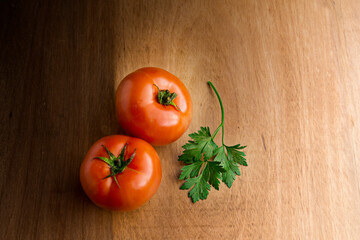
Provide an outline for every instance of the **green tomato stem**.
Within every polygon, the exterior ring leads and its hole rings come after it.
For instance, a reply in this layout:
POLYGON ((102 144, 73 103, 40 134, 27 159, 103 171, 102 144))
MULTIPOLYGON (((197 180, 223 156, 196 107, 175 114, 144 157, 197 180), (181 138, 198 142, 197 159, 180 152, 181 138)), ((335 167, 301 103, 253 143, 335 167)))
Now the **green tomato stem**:
POLYGON ((127 166, 128 166, 135 156, 136 152, 136 148, 133 153, 130 157, 129 159, 125 160, 125 154, 128 144, 127 142, 123 148, 122 148, 121 152, 118 157, 115 157, 113 153, 109 151, 107 147, 103 145, 102 146, 106 151, 109 157, 110 158, 102 157, 96 157, 93 159, 98 159, 103 161, 109 165, 110 169, 110 174, 107 176, 102 179, 105 179, 109 177, 113 177, 114 180, 119 188, 121 188, 120 187, 117 180, 116 175, 123 172, 127 166))
POLYGON ((158 103, 164 106, 168 106, 170 105, 174 107, 178 111, 180 111, 180 109, 173 101, 177 96, 177 95, 174 91, 172 94, 170 91, 166 89, 167 90, 160 90, 158 86, 156 84, 152 84, 157 88, 158 91, 157 96, 158 103))
POLYGON ((214 91, 217 96, 218 100, 220 104, 222 116, 221 121, 221 123, 215 131, 211 137, 212 137, 213 140, 219 131, 221 127, 222 130, 222 143, 224 146, 224 110, 223 106, 222 101, 219 94, 214 86, 211 82, 212 81, 208 81, 208 83, 214 91))

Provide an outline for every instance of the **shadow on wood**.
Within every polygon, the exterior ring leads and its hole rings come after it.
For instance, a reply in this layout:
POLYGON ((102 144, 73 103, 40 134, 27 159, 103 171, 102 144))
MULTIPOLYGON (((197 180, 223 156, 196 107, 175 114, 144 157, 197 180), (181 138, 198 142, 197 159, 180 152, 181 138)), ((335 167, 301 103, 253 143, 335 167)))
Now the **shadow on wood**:
POLYGON ((22 4, 9 4, 4 10, 6 16, 1 24, 1 45, 3 50, 1 54, 1 92, 4 99, 1 104, 2 111, 1 144, 6 147, 1 154, 2 173, 1 180, 1 226, 0 235, 7 239, 21 238, 25 236, 34 239, 65 238, 70 239, 111 238, 112 214, 98 208, 84 195, 79 182, 79 168, 82 160, 92 143, 104 136, 118 133, 114 104, 114 33, 113 28, 116 21, 115 7, 110 4, 104 5, 93 4, 83 5, 58 1, 45 4, 34 3, 22 4))

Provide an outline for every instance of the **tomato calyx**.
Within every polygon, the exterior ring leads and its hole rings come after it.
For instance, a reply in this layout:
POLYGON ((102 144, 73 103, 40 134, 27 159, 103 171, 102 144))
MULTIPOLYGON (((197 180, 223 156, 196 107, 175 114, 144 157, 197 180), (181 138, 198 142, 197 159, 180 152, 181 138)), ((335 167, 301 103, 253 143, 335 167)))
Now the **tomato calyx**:
POLYGON ((176 110, 180 111, 180 109, 173 101, 177 96, 177 94, 175 92, 171 93, 168 89, 164 90, 160 90, 158 86, 156 84, 152 84, 158 89, 157 97, 157 101, 164 106, 168 106, 170 105, 175 107, 176 109, 176 110))
POLYGON ((93 159, 98 159, 103 161, 109 165, 111 173, 107 176, 102 179, 105 179, 109 177, 113 177, 118 187, 120 188, 120 187, 115 176, 120 173, 124 171, 127 166, 128 166, 135 156, 136 152, 136 148, 134 151, 132 155, 126 160, 124 160, 125 154, 127 147, 127 142, 124 147, 122 149, 118 157, 115 157, 113 153, 111 152, 103 145, 102 146, 106 151, 109 157, 110 158, 102 157, 96 157, 93 159))

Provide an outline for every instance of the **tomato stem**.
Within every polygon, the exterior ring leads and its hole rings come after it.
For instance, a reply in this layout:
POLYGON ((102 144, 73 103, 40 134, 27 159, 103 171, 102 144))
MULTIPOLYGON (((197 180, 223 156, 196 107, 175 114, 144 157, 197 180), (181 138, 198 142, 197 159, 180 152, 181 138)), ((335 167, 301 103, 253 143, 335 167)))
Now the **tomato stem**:
POLYGON ((158 103, 164 106, 168 106, 170 105, 175 107, 176 109, 176 110, 180 111, 180 109, 173 101, 177 96, 177 94, 175 92, 171 93, 168 89, 164 90, 160 90, 158 86, 156 84, 152 84, 157 88, 158 92, 157 95, 157 99, 158 103))
POLYGON ((213 140, 219 131, 221 127, 222 130, 222 143, 224 146, 224 110, 223 106, 222 101, 219 94, 214 86, 211 82, 212 81, 208 81, 208 83, 210 86, 214 91, 217 96, 221 109, 222 118, 221 119, 221 123, 212 135, 212 137, 213 140))
POLYGON ((107 176, 102 179, 105 179, 109 177, 113 177, 118 187, 120 188, 120 187, 117 180, 116 175, 123 172, 125 169, 130 163, 134 158, 136 153, 136 148, 134 151, 132 155, 127 160, 123 160, 125 159, 125 154, 128 144, 126 143, 124 147, 122 149, 118 157, 115 157, 114 154, 109 151, 108 148, 103 145, 102 146, 108 154, 109 158, 103 157, 96 157, 93 159, 98 159, 103 161, 109 165, 110 169, 110 174, 107 176))

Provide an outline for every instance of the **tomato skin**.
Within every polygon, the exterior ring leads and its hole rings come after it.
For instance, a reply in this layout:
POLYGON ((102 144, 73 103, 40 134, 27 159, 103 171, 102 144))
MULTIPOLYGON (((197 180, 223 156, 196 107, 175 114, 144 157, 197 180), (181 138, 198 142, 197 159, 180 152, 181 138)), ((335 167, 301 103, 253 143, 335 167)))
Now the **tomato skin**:
POLYGON ((175 141, 186 131, 190 124, 192 117, 192 103, 190 95, 184 84, 175 76, 163 69, 151 67, 142 68, 126 76, 119 85, 116 94, 116 108, 118 121, 123 130, 129 135, 143 139, 151 144, 155 146, 165 145, 175 141), (158 103, 157 98, 158 89, 154 85, 155 84, 162 90, 167 89, 171 92, 175 92, 178 96, 174 99, 174 103, 181 109, 177 110, 174 106, 165 106, 158 103))
POLYGON ((80 168, 80 178, 81 184, 86 194, 97 206, 110 210, 125 211, 136 209, 148 201, 156 192, 160 184, 162 175, 161 168, 161 164, 158 156, 154 148, 149 144, 141 139, 120 135, 113 135, 98 140, 90 149, 84 159, 80 168), (106 146, 115 156, 118 156, 126 143, 128 143, 127 150, 125 154, 125 159, 129 158, 132 153, 136 150, 135 157, 125 169, 124 171, 116 175, 119 186, 116 183, 113 177, 104 178, 111 173, 109 165, 103 161, 98 159, 93 159, 96 157, 109 157, 102 145, 106 146))

